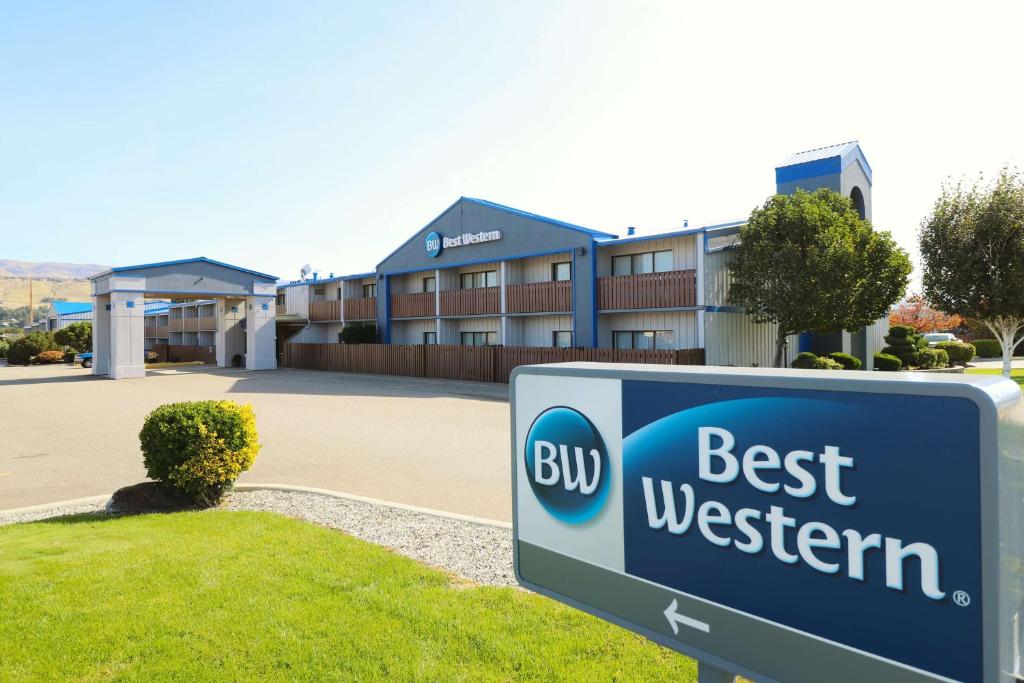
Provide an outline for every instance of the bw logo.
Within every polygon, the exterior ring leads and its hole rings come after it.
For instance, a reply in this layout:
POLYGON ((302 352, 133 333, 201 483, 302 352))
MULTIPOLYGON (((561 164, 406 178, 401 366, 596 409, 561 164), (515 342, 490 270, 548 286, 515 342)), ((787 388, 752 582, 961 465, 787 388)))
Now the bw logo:
POLYGON ((596 427, 581 412, 565 407, 555 407, 545 411, 535 420, 528 433, 525 451, 525 464, 531 487, 539 502, 552 516, 571 524, 580 524, 593 518, 602 508, 609 492, 610 466, 606 447, 596 427))

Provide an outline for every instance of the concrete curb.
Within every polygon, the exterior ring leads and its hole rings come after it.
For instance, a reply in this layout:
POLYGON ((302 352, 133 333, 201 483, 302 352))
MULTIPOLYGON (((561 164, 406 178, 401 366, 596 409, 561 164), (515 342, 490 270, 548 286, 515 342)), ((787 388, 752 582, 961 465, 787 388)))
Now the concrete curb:
MULTIPOLYGON (((287 492, 306 493, 404 510, 412 512, 499 528, 512 529, 511 523, 393 502, 320 488, 294 485, 254 483, 252 484, 236 484, 235 491, 249 491, 266 490, 287 492)), ((19 515, 46 511, 54 509, 101 503, 105 503, 110 499, 111 495, 100 495, 19 508, 0 510, 0 517, 11 515, 19 515)))
POLYGON ((27 514, 38 512, 44 512, 53 509, 101 503, 105 503, 112 497, 108 494, 67 500, 56 502, 18 508, 0 510, 0 516, 27 514))

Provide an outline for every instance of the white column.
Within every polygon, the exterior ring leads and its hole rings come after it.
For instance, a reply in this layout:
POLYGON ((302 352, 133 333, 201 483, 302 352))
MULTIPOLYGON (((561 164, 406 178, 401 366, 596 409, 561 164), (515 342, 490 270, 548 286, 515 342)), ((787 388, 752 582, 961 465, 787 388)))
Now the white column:
POLYGON ((115 379, 145 377, 144 356, 144 299, 139 293, 113 292, 110 296, 110 376, 115 379))
POLYGON ((107 376, 110 371, 110 334, 111 330, 110 315, 110 295, 99 295, 94 297, 93 342, 92 348, 93 356, 92 374, 107 376))
POLYGON ((226 338, 227 320, 226 320, 228 308, 226 299, 215 299, 215 306, 216 327, 214 343, 215 342, 216 363, 218 367, 227 367, 228 363, 226 338))
POLYGON ((276 331, 274 299, 272 296, 251 296, 246 298, 246 369, 251 370, 257 370, 276 369, 276 331))
POLYGON ((696 342, 697 348, 705 348, 706 326, 705 276, 705 247, 706 233, 698 233, 694 241, 696 252, 696 299, 695 304, 701 308, 697 310, 696 321, 696 342))

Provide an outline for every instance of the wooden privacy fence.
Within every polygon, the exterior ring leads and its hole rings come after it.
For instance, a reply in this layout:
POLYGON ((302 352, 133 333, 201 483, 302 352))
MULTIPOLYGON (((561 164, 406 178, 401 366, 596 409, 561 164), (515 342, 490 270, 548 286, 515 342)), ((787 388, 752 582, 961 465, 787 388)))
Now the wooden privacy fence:
POLYGON ((283 365, 291 368, 490 382, 507 383, 513 369, 521 365, 578 361, 642 363, 673 365, 704 365, 704 349, 662 350, 515 347, 493 346, 348 344, 303 344, 291 343, 285 345, 283 365))
POLYGON ((156 344, 149 349, 158 354, 160 362, 184 362, 201 361, 207 364, 216 364, 216 351, 215 346, 199 346, 156 344))

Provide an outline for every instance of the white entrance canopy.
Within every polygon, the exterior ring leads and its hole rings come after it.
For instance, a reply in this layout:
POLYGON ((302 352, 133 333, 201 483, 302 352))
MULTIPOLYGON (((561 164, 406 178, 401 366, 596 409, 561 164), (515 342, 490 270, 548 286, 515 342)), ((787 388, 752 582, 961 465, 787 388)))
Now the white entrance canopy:
POLYGON ((90 277, 94 307, 93 351, 93 375, 108 375, 115 379, 144 376, 144 298, 208 299, 216 301, 216 331, 217 365, 223 367, 227 365, 225 337, 230 332, 245 333, 245 367, 250 370, 276 369, 275 316, 276 277, 203 257, 114 268, 90 277))

